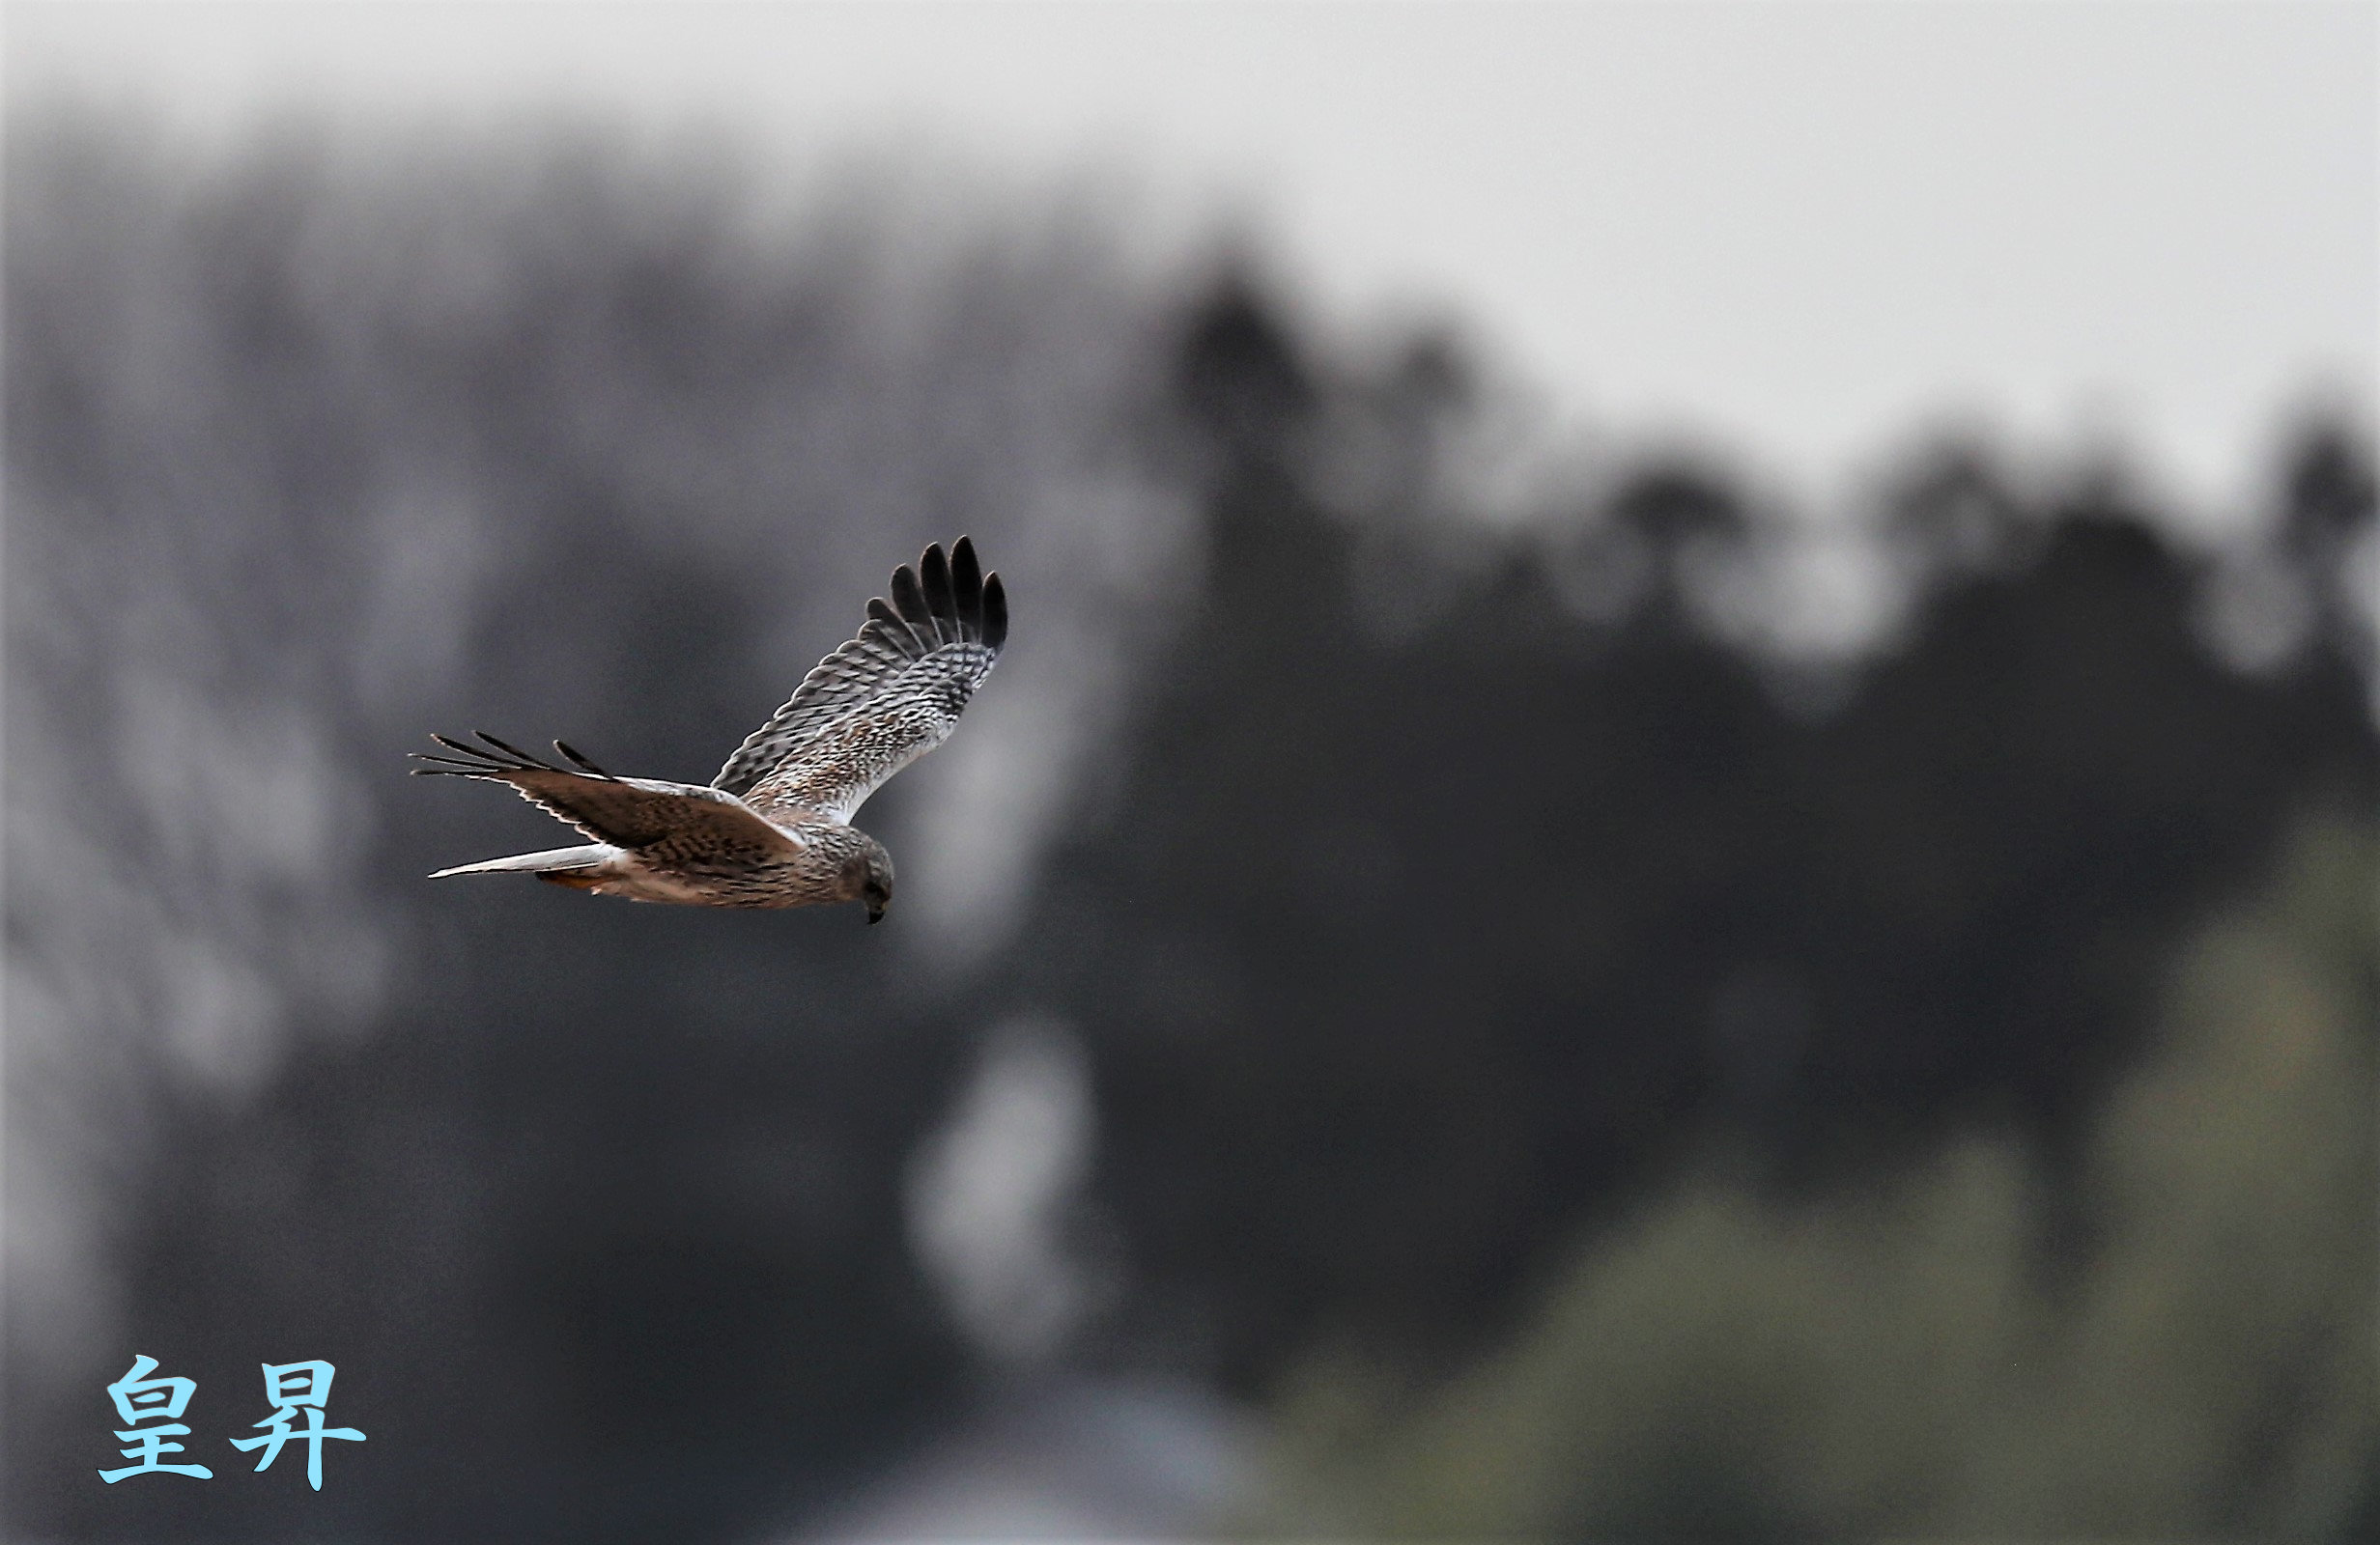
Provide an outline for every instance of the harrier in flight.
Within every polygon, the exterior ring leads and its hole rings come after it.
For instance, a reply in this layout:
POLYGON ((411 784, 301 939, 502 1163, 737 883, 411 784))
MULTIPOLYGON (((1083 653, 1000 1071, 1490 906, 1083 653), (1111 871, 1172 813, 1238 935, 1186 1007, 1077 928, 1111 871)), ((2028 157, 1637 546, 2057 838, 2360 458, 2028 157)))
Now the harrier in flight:
POLYGON ((613 776, 557 740, 555 749, 573 768, 559 768, 478 731, 486 749, 434 735, 453 755, 418 753, 416 773, 468 777, 510 784, 524 798, 593 839, 590 844, 466 864, 431 876, 520 872, 555 884, 642 901, 736 908, 783 908, 864 900, 870 924, 880 920, 892 892, 893 868, 885 847, 848 823, 863 802, 893 774, 948 739, 971 697, 992 669, 1006 634, 1006 604, 1000 577, 982 573, 971 541, 962 535, 947 557, 939 543, 928 547, 916 570, 901 565, 892 576, 892 603, 873 598, 859 634, 820 661, 782 707, 736 750, 710 787, 613 776))

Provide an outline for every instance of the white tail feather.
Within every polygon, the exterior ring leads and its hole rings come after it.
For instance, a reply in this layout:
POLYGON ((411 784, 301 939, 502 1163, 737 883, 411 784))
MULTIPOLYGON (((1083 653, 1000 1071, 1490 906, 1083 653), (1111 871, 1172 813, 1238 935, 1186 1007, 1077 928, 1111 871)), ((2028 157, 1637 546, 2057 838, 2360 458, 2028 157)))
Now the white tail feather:
POLYGON ((484 873, 524 872, 540 874, 587 870, 602 867, 620 851, 609 845, 596 844, 502 857, 443 869, 433 873, 430 878, 484 873))

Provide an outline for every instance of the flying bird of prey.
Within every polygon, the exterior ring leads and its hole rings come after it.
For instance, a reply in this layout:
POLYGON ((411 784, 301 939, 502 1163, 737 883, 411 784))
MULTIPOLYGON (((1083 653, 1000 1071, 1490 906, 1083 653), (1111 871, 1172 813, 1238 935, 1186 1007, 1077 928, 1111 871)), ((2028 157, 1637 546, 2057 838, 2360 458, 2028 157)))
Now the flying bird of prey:
POLYGON ((611 775, 558 740, 553 744, 570 768, 556 767, 480 731, 481 747, 434 734, 450 754, 415 753, 418 774, 462 776, 510 784, 524 797, 594 840, 586 845, 487 860, 439 871, 434 876, 524 872, 551 883, 640 901, 738 908, 784 908, 863 900, 871 924, 881 919, 893 888, 893 864, 881 843, 848 824, 863 802, 893 774, 948 739, 970 699, 993 667, 1006 633, 1006 603, 1000 577, 981 572, 972 542, 962 535, 947 557, 939 543, 928 547, 916 570, 902 564, 892 576, 892 603, 872 598, 859 634, 825 658, 769 720, 746 740, 708 787, 611 775))

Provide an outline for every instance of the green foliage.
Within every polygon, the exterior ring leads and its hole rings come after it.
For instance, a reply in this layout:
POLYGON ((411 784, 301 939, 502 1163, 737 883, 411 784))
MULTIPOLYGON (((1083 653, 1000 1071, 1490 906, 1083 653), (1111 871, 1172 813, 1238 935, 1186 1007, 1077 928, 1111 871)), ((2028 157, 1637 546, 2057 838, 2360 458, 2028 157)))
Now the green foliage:
POLYGON ((2121 1085, 2095 1124, 2081 1184, 2094 1237, 2078 1271, 2050 1273, 2033 1221, 2046 1173, 2014 1139, 1975 1137, 1911 1167, 1789 1206, 1771 1204, 1721 1158, 1586 1244, 1505 1346, 1409 1403, 1380 1361, 1342 1347, 1315 1354, 1283 1388, 1269 1531, 1536 1536, 1920 1533, 1933 1536, 2320 1535, 2341 1530, 2380 1450, 2375 1400, 2374 1031, 2380 937, 2374 926, 2375 826, 2333 812, 2302 820, 2263 888, 2217 912, 2177 951, 2164 995, 2160 1050, 2121 1085))

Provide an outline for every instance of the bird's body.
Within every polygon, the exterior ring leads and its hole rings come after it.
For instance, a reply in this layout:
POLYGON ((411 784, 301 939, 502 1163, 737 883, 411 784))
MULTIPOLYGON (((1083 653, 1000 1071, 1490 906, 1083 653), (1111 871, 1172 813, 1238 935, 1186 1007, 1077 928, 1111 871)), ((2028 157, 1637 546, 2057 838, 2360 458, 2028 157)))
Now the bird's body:
MULTIPOLYGON (((751 811, 751 818, 774 828, 781 843, 764 838, 757 844, 707 841, 698 831, 675 834, 639 849, 602 842, 439 870, 431 878, 478 873, 527 872, 551 883, 604 895, 642 901, 728 908, 772 909, 862 899, 870 852, 882 853, 875 839, 848 825, 813 818, 768 821, 751 811)), ((683 799, 722 798, 716 790, 685 785, 651 785, 681 790, 683 799)))
POLYGON ((947 558, 939 545, 928 547, 916 573, 904 565, 893 573, 892 604, 874 599, 860 633, 820 662, 787 703, 737 749, 712 787, 612 776, 557 741, 556 748, 576 769, 556 767, 481 732, 482 747, 434 736, 455 755, 415 754, 430 765, 415 772, 504 782, 596 841, 587 845, 489 860, 439 871, 432 878, 483 873, 530 873, 551 883, 632 900, 715 907, 783 908, 864 900, 874 922, 891 895, 893 868, 882 845, 848 823, 864 800, 893 774, 946 739, 1005 643, 1007 610, 999 576, 980 573, 971 542, 962 536, 947 558))

